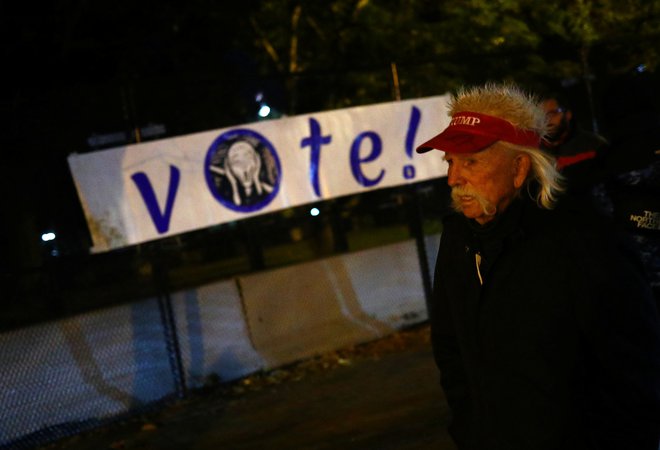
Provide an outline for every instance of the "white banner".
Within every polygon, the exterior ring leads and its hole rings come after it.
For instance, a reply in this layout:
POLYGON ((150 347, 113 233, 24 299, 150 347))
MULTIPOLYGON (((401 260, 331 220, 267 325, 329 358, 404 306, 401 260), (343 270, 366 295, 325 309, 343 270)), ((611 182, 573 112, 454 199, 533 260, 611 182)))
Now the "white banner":
POLYGON ((93 239, 93 252, 106 251, 321 200, 426 180, 446 175, 446 166, 440 151, 418 156, 413 148, 447 127, 449 121, 446 104, 448 95, 321 112, 221 129, 83 154, 70 154, 68 161, 93 239))

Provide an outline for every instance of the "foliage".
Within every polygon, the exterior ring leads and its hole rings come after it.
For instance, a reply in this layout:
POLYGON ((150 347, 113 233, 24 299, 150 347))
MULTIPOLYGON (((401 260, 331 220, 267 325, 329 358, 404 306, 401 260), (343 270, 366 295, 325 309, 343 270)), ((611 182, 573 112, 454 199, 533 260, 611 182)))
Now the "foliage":
POLYGON ((660 35, 660 0, 557 0, 545 2, 526 0, 334 0, 328 3, 299 0, 268 0, 252 13, 250 19, 258 33, 256 57, 262 74, 277 72, 281 77, 306 81, 287 85, 289 97, 304 95, 308 101, 297 104, 298 113, 310 108, 330 108, 392 99, 392 63, 396 64, 402 96, 406 98, 444 93, 462 84, 509 79, 534 88, 550 85, 587 84, 633 70, 641 64, 651 71, 656 70, 660 60, 656 43, 660 35))
MULTIPOLYGON (((228 9, 226 4, 211 0, 192 0, 183 3, 147 1, 136 2, 76 2, 68 0, 36 10, 18 3, 5 6, 2 24, 12 38, 4 43, 3 54, 9 62, 12 89, 4 104, 29 108, 30 98, 62 105, 62 98, 78 98, 68 108, 86 137, 93 133, 153 123, 165 123, 171 133, 180 134, 256 120, 256 93, 263 92, 272 106, 288 115, 355 105, 442 94, 461 85, 511 79, 533 89, 554 86, 571 87, 591 96, 591 89, 603 89, 611 78, 628 73, 643 64, 649 72, 657 72, 660 61, 660 0, 402 0, 242 0, 228 9)), ((20 119, 24 128, 11 128, 23 140, 23 129, 51 121, 37 116, 33 108, 20 119)), ((63 127, 55 122, 49 132, 61 134, 63 127)))

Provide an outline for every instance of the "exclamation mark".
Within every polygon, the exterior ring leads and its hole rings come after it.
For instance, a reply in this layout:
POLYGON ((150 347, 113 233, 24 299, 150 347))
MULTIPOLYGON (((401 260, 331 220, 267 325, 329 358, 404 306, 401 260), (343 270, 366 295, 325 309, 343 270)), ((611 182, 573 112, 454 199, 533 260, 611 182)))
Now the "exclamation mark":
MULTIPOLYGON (((413 159, 413 147, 417 130, 418 128, 421 116, 421 112, 417 107, 413 106, 411 112, 409 124, 405 142, 405 147, 406 153, 409 159, 413 159)), ((409 180, 415 178, 416 173, 414 165, 408 164, 403 167, 403 175, 404 179, 409 180)))

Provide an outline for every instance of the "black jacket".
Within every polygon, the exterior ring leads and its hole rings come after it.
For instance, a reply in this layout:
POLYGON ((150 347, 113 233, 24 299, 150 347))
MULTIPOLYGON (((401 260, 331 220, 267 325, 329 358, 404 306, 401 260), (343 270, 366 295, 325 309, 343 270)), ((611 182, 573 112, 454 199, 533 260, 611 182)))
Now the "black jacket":
POLYGON ((606 161, 609 156, 609 144, 602 136, 582 129, 572 125, 568 136, 561 143, 550 143, 542 141, 542 148, 557 157, 557 165, 566 180, 568 191, 574 195, 588 195, 592 187, 602 181, 607 175, 606 161))
POLYGON ((430 310, 433 350, 444 390, 453 413, 450 432, 461 449, 501 450, 527 450, 612 449, 657 450, 660 433, 660 329, 658 315, 646 281, 642 278, 633 258, 602 225, 599 219, 563 209, 541 210, 529 201, 516 200, 497 221, 484 228, 458 214, 445 218, 435 273, 434 296, 430 310), (477 252, 482 260, 477 271, 477 252))

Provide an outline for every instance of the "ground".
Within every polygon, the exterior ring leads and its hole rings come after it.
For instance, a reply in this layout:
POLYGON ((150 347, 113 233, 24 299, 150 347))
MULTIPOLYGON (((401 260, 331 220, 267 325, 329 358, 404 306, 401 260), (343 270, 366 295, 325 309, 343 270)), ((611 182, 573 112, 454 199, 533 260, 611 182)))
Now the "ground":
POLYGON ((381 340, 332 352, 270 372, 256 374, 226 385, 218 384, 192 393, 184 399, 165 405, 159 410, 59 441, 42 448, 53 450, 145 449, 154 450, 177 449, 260 449, 423 449, 456 450, 446 430, 449 414, 430 349, 428 325, 422 324, 413 328, 397 332, 381 340))

